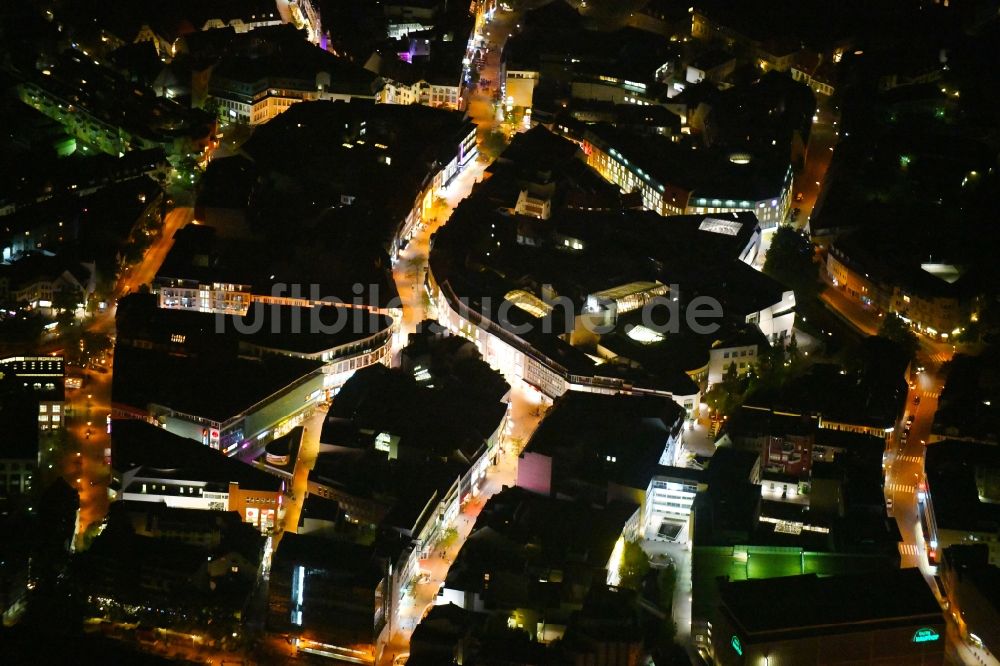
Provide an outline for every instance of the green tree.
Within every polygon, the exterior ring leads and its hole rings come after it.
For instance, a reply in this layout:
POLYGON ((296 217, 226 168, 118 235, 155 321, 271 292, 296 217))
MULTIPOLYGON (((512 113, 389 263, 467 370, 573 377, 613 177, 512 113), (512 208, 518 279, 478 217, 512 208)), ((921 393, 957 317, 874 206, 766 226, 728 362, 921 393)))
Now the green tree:
POLYGON ((899 344, 908 355, 911 360, 914 359, 919 348, 919 340, 917 336, 903 319, 894 313, 887 313, 883 320, 879 330, 879 336, 893 341, 899 344))
POLYGON ((61 289, 54 292, 53 296, 52 307, 56 314, 56 318, 61 326, 67 326, 74 320, 76 309, 83 301, 83 294, 81 288, 71 285, 66 285, 61 289))
POLYGON ((645 577, 650 569, 650 560, 637 541, 626 541, 624 546, 622 560, 619 566, 620 587, 639 590, 645 577))
POLYGON ((490 131, 483 139, 479 146, 480 152, 491 162, 500 155, 507 146, 507 142, 504 133, 497 131, 490 131))
POLYGON ((717 411, 724 415, 730 414, 742 404, 748 384, 747 376, 739 376, 737 364, 734 362, 727 366, 721 382, 713 386, 711 390, 706 394, 706 402, 713 411, 717 411))
POLYGON ((813 262, 814 247, 806 235, 788 226, 780 226, 774 233, 766 257, 763 269, 765 273, 792 288, 796 293, 797 298, 804 299, 816 295, 819 287, 816 266, 813 262))

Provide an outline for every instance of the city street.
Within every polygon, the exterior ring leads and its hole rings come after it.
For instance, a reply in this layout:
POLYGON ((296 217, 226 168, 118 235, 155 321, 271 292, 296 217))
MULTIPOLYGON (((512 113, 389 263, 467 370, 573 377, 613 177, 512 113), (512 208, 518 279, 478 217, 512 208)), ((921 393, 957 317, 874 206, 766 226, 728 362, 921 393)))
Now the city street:
POLYGON ((906 413, 890 440, 885 483, 886 497, 893 500, 893 511, 903 539, 901 550, 901 566, 905 568, 919 566, 934 590, 933 571, 929 565, 919 533, 919 518, 917 510, 917 492, 923 480, 923 458, 926 444, 929 437, 943 381, 939 376, 939 368, 933 366, 918 375, 908 395, 906 413), (907 434, 906 423, 911 414, 914 419, 907 434), (920 404, 914 404, 915 397, 920 397, 920 404), (907 442, 902 441, 905 434, 907 442))
MULTIPOLYGON (((820 294, 820 298, 827 308, 845 322, 863 334, 869 336, 877 335, 880 325, 880 319, 876 313, 867 309, 858 301, 850 297, 842 290, 832 286, 824 279, 822 283, 826 286, 820 294)), ((825 279, 826 274, 825 268, 820 268, 825 279)))
POLYGON ((487 163, 475 158, 441 193, 441 200, 436 202, 431 210, 429 223, 419 226, 405 249, 400 252, 399 259, 393 269, 393 276, 402 305, 401 340, 405 345, 406 334, 414 332, 418 323, 426 318, 434 318, 424 286, 424 278, 428 265, 431 235, 445 223, 458 203, 471 192, 473 186, 481 177, 487 163))
POLYGON ((447 575, 448 570, 474 526, 476 518, 489 498, 506 486, 512 486, 515 482, 518 456, 544 415, 546 405, 540 394, 533 388, 521 383, 511 390, 511 405, 508 430, 501 443, 501 452, 497 465, 489 468, 478 495, 463 506, 455 526, 456 536, 439 548, 435 548, 432 557, 420 561, 420 569, 428 574, 426 582, 414 584, 412 590, 404 599, 397 615, 398 623, 395 627, 382 659, 381 666, 391 666, 394 656, 409 652, 409 640, 415 627, 428 609, 434 604, 441 586, 447 575))
POLYGON ((151 283, 173 244, 173 237, 176 232, 194 219, 194 210, 190 207, 178 207, 167 213, 165 217, 162 232, 148 249, 140 262, 125 271, 116 287, 116 296, 123 296, 136 290, 142 285, 151 283))
MULTIPOLYGON (((407 653, 410 635, 429 607, 434 604, 449 567, 474 526, 476 517, 489 498, 504 487, 515 484, 517 456, 528 440, 544 414, 545 402, 536 390, 519 382, 511 391, 510 425, 502 443, 502 452, 497 465, 489 469, 479 495, 463 507, 455 526, 456 536, 430 558, 420 561, 421 570, 429 573, 426 582, 416 583, 403 601, 397 617, 398 621, 381 662, 389 666, 396 656, 407 653)), ((431 235, 447 221, 457 204, 470 193, 488 165, 482 156, 470 164, 441 194, 441 201, 435 203, 430 222, 419 229, 400 256, 393 273, 398 292, 403 303, 402 334, 412 332, 421 320, 437 318, 423 287, 428 261, 431 235)), ((490 44, 480 76, 491 83, 486 87, 476 87, 466 98, 469 117, 478 125, 477 139, 481 142, 497 125, 493 95, 499 92, 500 51, 508 33, 517 27, 518 15, 511 12, 498 12, 491 23, 481 23, 485 39, 490 44)))
MULTIPOLYGON (((458 203, 470 194, 475 183, 479 181, 489 163, 481 153, 478 158, 474 160, 442 190, 430 213, 430 221, 419 227, 396 263, 393 274, 398 293, 403 305, 401 340, 405 342, 405 335, 412 332, 420 321, 434 316, 423 288, 431 237, 438 228, 445 224, 458 203)), ((472 39, 477 45, 485 41, 490 43, 480 77, 491 82, 489 87, 476 86, 466 93, 467 115, 477 126, 477 141, 481 143, 497 124, 493 95, 499 92, 499 76, 500 54, 507 35, 520 19, 518 13, 498 11, 490 23, 477 19, 477 25, 483 32, 472 39)))
POLYGON ((308 475, 314 466, 319 452, 320 437, 322 426, 328 410, 322 406, 313 410, 303 421, 304 431, 291 482, 288 486, 284 500, 284 516, 273 538, 272 549, 276 550, 284 531, 296 533, 304 499, 307 495, 308 475))
POLYGON ((795 176, 793 188, 796 198, 801 195, 802 201, 793 201, 792 208, 798 208, 800 212, 795 220, 796 229, 806 228, 811 215, 821 195, 823 183, 830 165, 838 137, 839 113, 826 96, 817 95, 817 111, 810 135, 805 163, 802 171, 795 176))
MULTIPOLYGON (((110 439, 107 429, 107 419, 111 411, 111 382, 114 360, 106 365, 106 373, 89 369, 85 371, 86 378, 82 389, 67 389, 66 396, 68 442, 61 469, 64 477, 80 494, 80 515, 77 534, 77 548, 83 545, 83 535, 90 526, 100 523, 106 514, 109 501, 108 493, 109 471, 107 464, 110 454, 110 439)), ((115 296, 109 307, 85 324, 88 331, 114 335, 115 299, 151 282, 173 244, 173 233, 193 219, 193 208, 176 208, 166 215, 162 233, 148 249, 139 263, 124 272, 115 289, 115 296)))

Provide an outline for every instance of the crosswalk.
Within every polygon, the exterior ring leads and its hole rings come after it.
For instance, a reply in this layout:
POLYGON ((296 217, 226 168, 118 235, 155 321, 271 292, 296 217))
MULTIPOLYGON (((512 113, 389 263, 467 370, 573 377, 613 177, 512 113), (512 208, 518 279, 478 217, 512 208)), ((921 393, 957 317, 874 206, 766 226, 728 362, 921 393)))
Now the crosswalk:
POLYGON ((919 552, 917 545, 913 544, 899 543, 899 551, 901 555, 917 556, 919 552))
POLYGON ((938 398, 941 392, 937 391, 921 391, 920 393, 922 398, 938 398))
POLYGON ((951 360, 952 355, 950 353, 943 352, 932 355, 930 358, 936 363, 941 364, 951 360))
POLYGON ((890 493, 914 493, 916 489, 913 484, 887 483, 886 486, 886 490, 890 493))
POLYGON ((923 462, 923 456, 903 455, 901 456, 897 456, 895 460, 899 461, 911 463, 917 463, 919 464, 923 462))

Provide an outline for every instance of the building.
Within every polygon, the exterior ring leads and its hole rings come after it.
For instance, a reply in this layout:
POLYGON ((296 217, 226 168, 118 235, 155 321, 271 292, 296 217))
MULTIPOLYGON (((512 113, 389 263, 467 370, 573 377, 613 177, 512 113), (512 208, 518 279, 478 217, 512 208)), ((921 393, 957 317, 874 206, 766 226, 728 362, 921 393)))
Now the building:
MULTIPOLYGON (((27 496, 32 489, 38 465, 39 455, 39 403, 30 399, 16 398, 5 395, 0 400, 0 427, 4 433, 3 441, 0 445, 0 501, 4 502, 27 496)), ((47 419, 51 417, 47 414, 42 414, 47 419)))
POLYGON ((836 73, 834 63, 825 60, 823 56, 803 50, 797 55, 795 63, 791 66, 790 71, 793 79, 804 83, 818 95, 829 97, 833 95, 835 90, 835 79, 836 73))
MULTIPOLYGON (((331 391, 339 387, 358 369, 374 364, 388 364, 392 345, 393 320, 388 316, 359 307, 344 306, 268 304, 254 297, 240 317, 233 303, 207 305, 199 298, 197 305, 189 301, 181 288, 163 286, 158 297, 134 294, 120 301, 119 312, 121 319, 119 337, 132 346, 189 356, 222 351, 252 358, 282 357, 324 363, 324 388, 331 391)), ((245 302, 241 293, 238 304, 245 302)))
POLYGON ((618 500, 641 505, 637 534, 658 533, 662 522, 668 518, 685 527, 693 495, 684 495, 690 488, 691 477, 675 467, 681 456, 684 413, 681 407, 669 399, 656 396, 603 395, 571 391, 558 398, 519 456, 517 474, 517 486, 541 495, 585 500, 599 506, 618 500))
POLYGON ((244 522, 251 524, 262 532, 269 533, 278 525, 283 513, 284 480, 254 466, 223 455, 187 438, 173 434, 166 430, 138 420, 114 420, 111 429, 111 460, 113 472, 113 487, 117 498, 137 506, 143 502, 175 508, 237 512, 244 522))
POLYGON ((593 128, 586 131, 583 138, 583 148, 589 165, 624 192, 639 192, 642 197, 642 207, 662 215, 739 213, 744 211, 755 213, 763 229, 770 229, 785 222, 791 207, 792 170, 790 164, 772 156, 707 148, 694 149, 676 144, 662 137, 641 138, 624 133, 593 128))
POLYGON ((781 40, 758 36, 751 36, 742 32, 738 26, 747 24, 737 16, 729 16, 725 11, 720 11, 721 19, 714 12, 698 7, 691 14, 691 36, 697 40, 722 43, 729 49, 737 48, 755 60, 761 69, 768 70, 787 71, 791 66, 801 46, 794 44, 794 39, 787 36, 781 40))
POLYGON ((384 85, 379 94, 379 102, 393 104, 418 104, 454 110, 462 110, 464 83, 468 65, 462 64, 468 53, 464 42, 442 40, 437 34, 432 33, 433 39, 422 38, 419 33, 403 40, 396 48, 397 53, 374 54, 365 67, 378 75, 384 85))
POLYGON ((862 341, 857 358, 859 368, 850 370, 835 364, 813 364, 806 373, 787 382, 780 388, 756 391, 746 400, 746 405, 795 417, 813 416, 818 418, 818 428, 871 435, 885 439, 892 433, 906 406, 910 361, 908 355, 895 343, 882 337, 869 337, 862 341))
POLYGON ((947 610, 958 625, 960 635, 975 647, 983 650, 989 655, 1000 655, 1000 568, 988 563, 989 548, 987 544, 949 546, 944 550, 939 573, 947 598, 947 610))
POLYGON ((69 308, 73 313, 82 315, 83 308, 95 290, 95 265, 69 261, 66 257, 50 256, 37 253, 30 253, 11 264, 0 264, 0 303, 6 304, 9 309, 17 309, 27 304, 27 308, 38 311, 46 316, 54 316, 59 306, 68 306, 72 301, 60 297, 64 294, 76 297, 75 307, 69 308))
POLYGON ((212 70, 207 89, 206 108, 213 108, 222 119, 254 125, 264 124, 297 102, 323 100, 333 101, 374 100, 380 93, 380 84, 375 75, 361 67, 305 41, 290 25, 268 34, 269 40, 256 48, 232 49, 233 53, 225 56, 212 70))
POLYGON ((185 622, 195 622, 201 641, 221 640, 241 630, 263 566, 266 538, 232 512, 176 508, 150 503, 116 502, 111 506, 107 525, 80 558, 82 600, 91 616, 142 623, 151 630, 180 628, 191 629, 185 622))
POLYGON ((559 0, 525 12, 521 29, 505 41, 500 66, 501 99, 509 113, 516 108, 524 110, 526 120, 548 118, 561 106, 548 93, 536 100, 535 89, 544 81, 543 89, 555 85, 570 91, 572 98, 643 106, 657 103, 664 87, 661 82, 673 68, 677 51, 669 40, 659 35, 631 27, 600 31, 587 29, 577 8, 559 0))
POLYGON ((26 498, 34 488, 37 471, 43 448, 50 446, 49 441, 66 427, 66 405, 64 397, 65 374, 63 359, 57 356, 0 358, 0 432, 5 433, 0 440, 0 503, 13 502, 26 498))
POLYGON ((943 440, 927 446, 924 462, 924 485, 918 489, 918 506, 921 526, 931 562, 941 562, 943 551, 953 545, 985 544, 988 550, 988 563, 994 566, 1000 565, 1000 504, 998 482, 1000 478, 1000 451, 997 446, 952 440, 943 440))
POLYGON ((835 241, 827 254, 826 265, 827 275, 834 286, 867 309, 882 314, 896 314, 918 331, 945 340, 960 334, 969 323, 978 317, 976 286, 969 279, 963 280, 963 270, 951 265, 942 263, 922 263, 918 266, 906 265, 906 259, 885 262, 876 258, 883 256, 880 252, 873 254, 863 247, 859 239, 849 236, 835 241))
MULTIPOLYGON (((27 195, 28 201, 10 205, 6 214, 0 211, 0 251, 4 263, 0 265, 0 292, 13 302, 15 296, 31 302, 45 300, 63 286, 80 288, 84 293, 93 293, 96 284, 114 279, 130 246, 159 220, 163 200, 160 186, 153 178, 140 172, 148 166, 151 174, 158 173, 157 157, 146 151, 135 151, 146 166, 134 166, 131 152, 119 159, 104 154, 71 162, 78 168, 67 168, 68 173, 59 173, 60 167, 50 164, 52 192, 27 195), (119 168, 123 171, 120 177, 115 175, 119 168)), ((153 151, 162 158, 162 151, 153 151)))
POLYGON ((378 556, 373 547, 343 541, 327 540, 317 536, 287 533, 283 537, 273 558, 268 596, 268 626, 270 630, 293 635, 299 652, 350 659, 351 663, 374 664, 381 658, 392 612, 390 564, 378 556))
POLYGON ((176 156, 207 151, 215 139, 216 124, 213 118, 196 109, 186 109, 174 101, 156 95, 152 90, 142 88, 112 70, 95 63, 77 51, 68 51, 29 75, 18 87, 18 94, 23 102, 62 124, 67 133, 84 143, 110 155, 119 156, 132 150, 160 148, 169 155, 176 156))
POLYGON ((853 36, 864 26, 877 21, 882 17, 876 8, 849 9, 820 2, 809 1, 787 6, 768 20, 759 20, 771 5, 751 1, 737 6, 711 0, 704 0, 690 9, 690 34, 696 40, 717 45, 751 62, 761 70, 787 72, 796 64, 798 55, 804 50, 822 54, 832 62, 837 63, 852 44, 853 36))
POLYGON ((114 415, 118 418, 139 418, 166 427, 170 432, 194 439, 232 455, 256 457, 270 440, 284 435, 296 426, 310 408, 330 398, 358 368, 389 362, 392 339, 390 318, 363 310, 347 308, 333 312, 315 308, 255 303, 245 318, 159 307, 154 296, 140 294, 123 299, 119 306, 116 369, 113 380, 114 415), (193 377, 201 378, 191 386, 183 384, 193 377))
POLYGON ((882 473, 883 445, 877 441, 871 446, 861 446, 836 455, 832 462, 813 462, 808 483, 789 475, 767 471, 760 448, 722 445, 708 458, 693 503, 691 521, 691 631, 695 648, 706 660, 738 659, 740 655, 725 657, 733 632, 720 634, 718 614, 721 603, 719 580, 750 581, 786 576, 854 574, 898 571, 900 535, 894 521, 886 516, 882 473))
POLYGON ((480 495, 488 467, 496 464, 508 422, 508 384, 481 360, 471 343, 456 336, 441 336, 426 330, 411 336, 411 343, 401 353, 400 369, 374 367, 357 372, 334 399, 321 433, 320 455, 309 477, 309 493, 336 502, 348 523, 382 531, 399 549, 394 561, 393 599, 402 600, 405 585, 419 575, 419 562, 456 522, 461 505, 480 495), (464 415, 459 422, 453 418, 455 412, 464 415))
POLYGON ((732 74, 736 65, 736 59, 730 54, 720 50, 711 50, 694 59, 686 68, 685 79, 687 83, 697 84, 707 80, 717 85, 723 84, 732 74))
POLYGON ((748 351, 754 344, 726 338, 753 326, 772 344, 789 338, 794 321, 794 293, 749 266, 758 256, 762 227, 753 213, 664 216, 627 207, 629 196, 607 191, 609 184, 577 158, 577 147, 539 126, 519 136, 489 171, 490 176, 454 212, 447 227, 436 235, 426 282, 443 326, 475 342, 485 360, 510 378, 526 381, 550 399, 571 390, 601 393, 637 393, 669 396, 695 416, 712 367, 718 378, 728 353, 748 351), (723 307, 717 324, 696 335, 690 323, 688 307, 711 298, 723 307), (470 265, 490 266, 492 272, 463 270, 470 265), (500 277, 507 275, 532 276, 517 280, 500 277), (709 351, 718 342, 718 355, 709 351))
POLYGON ((88 47, 98 53, 119 48, 125 45, 149 43, 155 48, 157 57, 168 61, 183 52, 183 42, 193 34, 224 30, 237 34, 244 34, 256 30, 266 30, 287 22, 306 30, 306 35, 312 42, 318 42, 321 29, 318 16, 310 0, 279 4, 272 0, 224 0, 207 5, 197 0, 182 0, 166 5, 144 0, 140 0, 127 7, 116 10, 100 5, 88 5, 80 10, 76 19, 96 24, 99 28, 80 37, 84 48, 88 47))
POLYGON ((372 104, 319 101, 306 104, 297 104, 280 118, 257 131, 242 149, 256 163, 260 172, 277 185, 290 179, 301 187, 313 187, 324 195, 309 199, 317 205, 309 211, 317 215, 326 211, 352 218, 369 217, 374 237, 383 242, 393 259, 409 241, 418 226, 429 219, 435 198, 477 155, 475 126, 460 113, 418 105, 372 104))
POLYGON ((997 359, 997 352, 987 348, 978 356, 955 354, 951 361, 947 379, 939 398, 930 435, 928 441, 932 442, 944 439, 972 441, 995 444, 1000 443, 1000 398, 996 385, 990 381, 991 370, 997 359))
POLYGON ((254 359, 234 357, 177 356, 120 343, 116 346, 112 393, 112 417, 117 418, 136 418, 164 427, 171 433, 192 439, 228 455, 251 454, 270 438, 281 436, 299 423, 307 411, 326 398, 325 378, 330 377, 323 362, 272 355, 254 359))
POLYGON ((449 570, 436 602, 439 606, 451 603, 466 610, 487 611, 499 620, 506 618, 508 627, 523 630, 535 642, 549 643, 564 636, 574 608, 581 608, 590 589, 605 586, 607 577, 618 574, 617 545, 636 508, 634 504, 612 503, 602 509, 594 509, 588 504, 543 497, 520 488, 506 488, 490 498, 480 514, 473 531, 466 540, 449 570))
POLYGON ((814 574, 720 583, 721 600, 713 627, 715 664, 795 663, 804 665, 828 663, 833 654, 840 661, 861 664, 899 663, 928 665, 944 663, 944 620, 939 605, 917 569, 904 569, 876 574, 820 577, 814 574))
POLYGON ((759 328, 750 325, 741 328, 737 328, 728 335, 720 335, 717 340, 713 341, 709 352, 710 356, 707 381, 709 387, 721 382, 732 367, 738 376, 743 376, 748 373, 761 356, 769 347, 769 340, 759 328))

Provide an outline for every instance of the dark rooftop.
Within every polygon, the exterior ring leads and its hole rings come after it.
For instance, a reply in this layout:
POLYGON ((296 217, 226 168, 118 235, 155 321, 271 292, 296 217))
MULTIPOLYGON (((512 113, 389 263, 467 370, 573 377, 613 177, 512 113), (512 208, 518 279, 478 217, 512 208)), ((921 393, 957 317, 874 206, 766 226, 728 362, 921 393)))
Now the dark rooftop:
POLYGON ((955 355, 951 362, 946 383, 940 397, 934 417, 933 434, 945 437, 959 437, 994 443, 1000 442, 1000 377, 996 371, 1000 364, 997 350, 987 348, 980 356, 955 355))
POLYGON ((316 536, 285 533, 274 556, 276 567, 304 566, 330 574, 352 578, 360 585, 370 585, 378 583, 382 578, 382 574, 375 562, 375 552, 373 547, 344 541, 328 539, 316 536))
POLYGON ((323 362, 273 355, 252 359, 237 357, 181 357, 150 350, 117 345, 112 387, 112 401, 143 410, 153 403, 195 416, 200 416, 219 422, 224 422, 280 391, 319 371, 323 362))
POLYGON ((739 632, 748 642, 786 640, 799 637, 871 630, 872 626, 895 627, 923 623, 944 624, 940 608, 918 569, 912 568, 871 574, 819 577, 814 574, 757 580, 721 583, 722 611, 734 621, 739 632))
POLYGON ((187 480, 199 480, 223 484, 238 483, 243 490, 256 490, 279 491, 284 483, 282 479, 190 439, 173 434, 141 420, 113 420, 111 441, 112 453, 112 467, 121 474, 141 468, 140 474, 187 480))
POLYGON ((930 444, 926 447, 925 470, 928 489, 937 525, 942 529, 996 533, 1000 526, 1000 446, 952 440, 946 440, 930 444))
POLYGON ((275 353, 290 352, 306 354, 315 354, 363 340, 380 332, 388 334, 392 322, 390 317, 355 308, 328 306, 317 308, 271 305, 255 302, 250 305, 246 315, 220 317, 215 314, 159 307, 155 294, 131 294, 119 300, 117 314, 118 338, 131 344, 151 344, 156 348, 184 355, 196 355, 225 347, 226 343, 219 338, 229 338, 230 348, 236 342, 240 348, 250 347, 275 353), (178 343, 175 336, 182 336, 185 341, 178 343))
POLYGON ((677 144, 659 135, 645 136, 614 130, 608 126, 592 125, 587 134, 588 139, 609 149, 614 149, 631 163, 639 166, 660 184, 679 187, 692 193, 692 204, 699 198, 744 200, 754 203, 763 199, 776 198, 781 193, 791 168, 786 156, 758 151, 747 164, 737 164, 730 160, 730 150, 713 148, 694 149, 677 144))
POLYGON ((553 457, 553 483, 559 486, 581 481, 602 486, 611 481, 644 490, 660 464, 670 439, 678 437, 683 423, 683 409, 670 399, 660 397, 608 395, 570 391, 559 398, 531 437, 524 451, 553 457))

